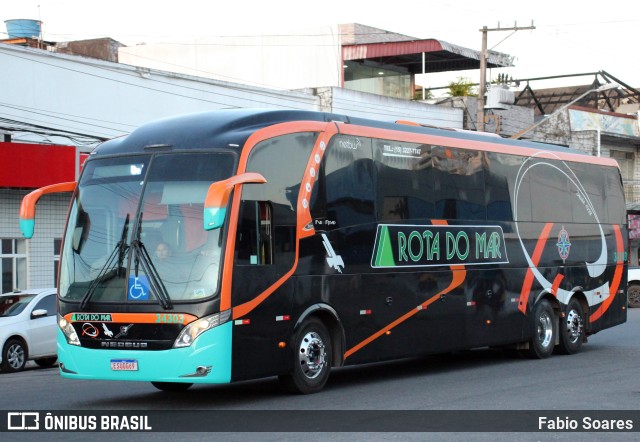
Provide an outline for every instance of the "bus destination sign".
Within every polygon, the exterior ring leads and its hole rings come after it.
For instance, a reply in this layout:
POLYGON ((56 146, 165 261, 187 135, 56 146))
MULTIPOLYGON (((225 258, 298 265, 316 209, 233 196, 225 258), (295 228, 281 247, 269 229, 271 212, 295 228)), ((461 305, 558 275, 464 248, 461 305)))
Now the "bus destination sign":
POLYGON ((498 226, 474 226, 464 225, 460 226, 440 225, 406 225, 380 224, 378 226, 371 264, 372 268, 425 267, 451 265, 482 265, 508 263, 502 228, 498 226))

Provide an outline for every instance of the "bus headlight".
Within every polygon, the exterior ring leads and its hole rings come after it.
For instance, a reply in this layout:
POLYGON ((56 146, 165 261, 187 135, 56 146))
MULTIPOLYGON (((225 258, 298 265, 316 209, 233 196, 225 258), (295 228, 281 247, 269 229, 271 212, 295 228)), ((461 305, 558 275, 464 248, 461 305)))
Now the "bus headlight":
POLYGON ((81 345, 77 334, 70 322, 65 319, 65 318, 58 314, 58 325, 67 340, 68 344, 80 346, 81 345))
POLYGON ((191 345, 197 337, 206 331, 218 326, 228 321, 228 320, 232 311, 228 310, 224 312, 201 318, 188 324, 180 333, 173 346, 175 348, 187 347, 191 345))

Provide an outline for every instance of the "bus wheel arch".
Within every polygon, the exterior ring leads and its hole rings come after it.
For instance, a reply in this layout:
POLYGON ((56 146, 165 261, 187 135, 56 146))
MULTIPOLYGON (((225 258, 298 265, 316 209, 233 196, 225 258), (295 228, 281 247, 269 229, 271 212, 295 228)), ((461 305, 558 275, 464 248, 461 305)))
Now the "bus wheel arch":
POLYGON ((337 332, 337 318, 323 309, 314 309, 313 313, 301 316, 294 330, 291 347, 292 363, 290 372, 279 376, 280 382, 288 392, 300 394, 307 394, 319 392, 327 382, 332 367, 337 348, 341 347, 340 341, 334 338, 337 332))
POLYGON ((578 352, 586 339, 588 323, 588 307, 587 300, 580 291, 571 297, 559 319, 559 344, 557 347, 558 352, 562 354, 574 354, 578 352))
MULTIPOLYGON (((330 306, 326 304, 316 304, 306 309, 299 317, 295 325, 294 330, 297 330, 309 317, 314 316, 323 322, 330 335, 332 346, 332 367, 341 367, 344 363, 344 354, 346 351, 346 336, 342 324, 336 311, 330 306)), ((293 335, 295 337, 295 331, 293 335)))

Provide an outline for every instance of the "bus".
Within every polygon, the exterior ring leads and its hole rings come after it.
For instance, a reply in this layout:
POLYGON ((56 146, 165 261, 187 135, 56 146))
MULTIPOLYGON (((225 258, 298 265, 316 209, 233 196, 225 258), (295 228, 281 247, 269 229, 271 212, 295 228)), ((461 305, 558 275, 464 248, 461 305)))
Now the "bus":
POLYGON ((567 148, 462 131, 432 128, 405 121, 383 122, 312 111, 236 109, 183 115, 143 125, 126 136, 104 142, 89 155, 78 181, 48 186, 25 196, 19 213, 23 236, 33 236, 37 201, 43 194, 72 192, 59 266, 57 342, 60 374, 63 378, 145 381, 164 391, 184 390, 193 384, 215 384, 278 376, 286 390, 304 394, 318 392, 325 386, 332 367, 337 367, 485 347, 504 347, 542 359, 555 352, 575 354, 593 333, 626 322, 627 221, 621 176, 615 160, 587 155, 567 148))

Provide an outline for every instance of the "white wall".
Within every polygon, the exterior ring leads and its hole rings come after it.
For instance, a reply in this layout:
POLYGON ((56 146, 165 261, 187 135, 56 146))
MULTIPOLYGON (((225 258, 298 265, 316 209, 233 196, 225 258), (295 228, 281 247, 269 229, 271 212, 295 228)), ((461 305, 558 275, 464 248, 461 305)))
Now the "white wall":
MULTIPOLYGON (((0 117, 85 134, 108 138, 125 135, 147 121, 180 114, 226 108, 259 108, 319 110, 386 121, 412 120, 418 123, 457 128, 462 127, 462 111, 455 109, 341 89, 336 87, 290 91, 268 89, 108 62, 4 44, 0 44, 0 65, 5 86, 0 101, 0 117)), ((12 139, 17 142, 50 142, 60 144, 83 145, 75 138, 15 134, 12 139)), ((245 71, 252 67, 239 63, 245 71)), ((314 50, 326 50, 324 45, 314 50)), ((307 66, 304 62, 297 65, 307 66)))
POLYGON ((316 92, 319 97, 322 110, 350 116, 389 122, 394 122, 400 120, 406 120, 421 124, 452 128, 463 128, 463 111, 459 109, 400 99, 338 88, 318 88, 316 92))
POLYGON ((342 70, 340 35, 339 28, 335 25, 304 30, 304 32, 286 31, 285 35, 239 36, 226 36, 196 39, 177 44, 148 44, 119 48, 119 62, 131 65, 176 72, 184 74, 277 89, 296 89, 308 87, 340 86, 340 78, 342 70))
MULTIPOLYGON (((56 54, 41 50, 0 44, 0 65, 2 69, 2 95, 0 99, 0 117, 70 131, 110 138, 128 133, 143 123, 153 120, 179 114, 226 108, 273 108, 317 110, 318 98, 311 95, 298 92, 278 91, 140 68, 81 57, 56 54)), ((13 141, 48 141, 59 144, 76 144, 68 139, 57 137, 27 137, 15 135, 13 141)))

